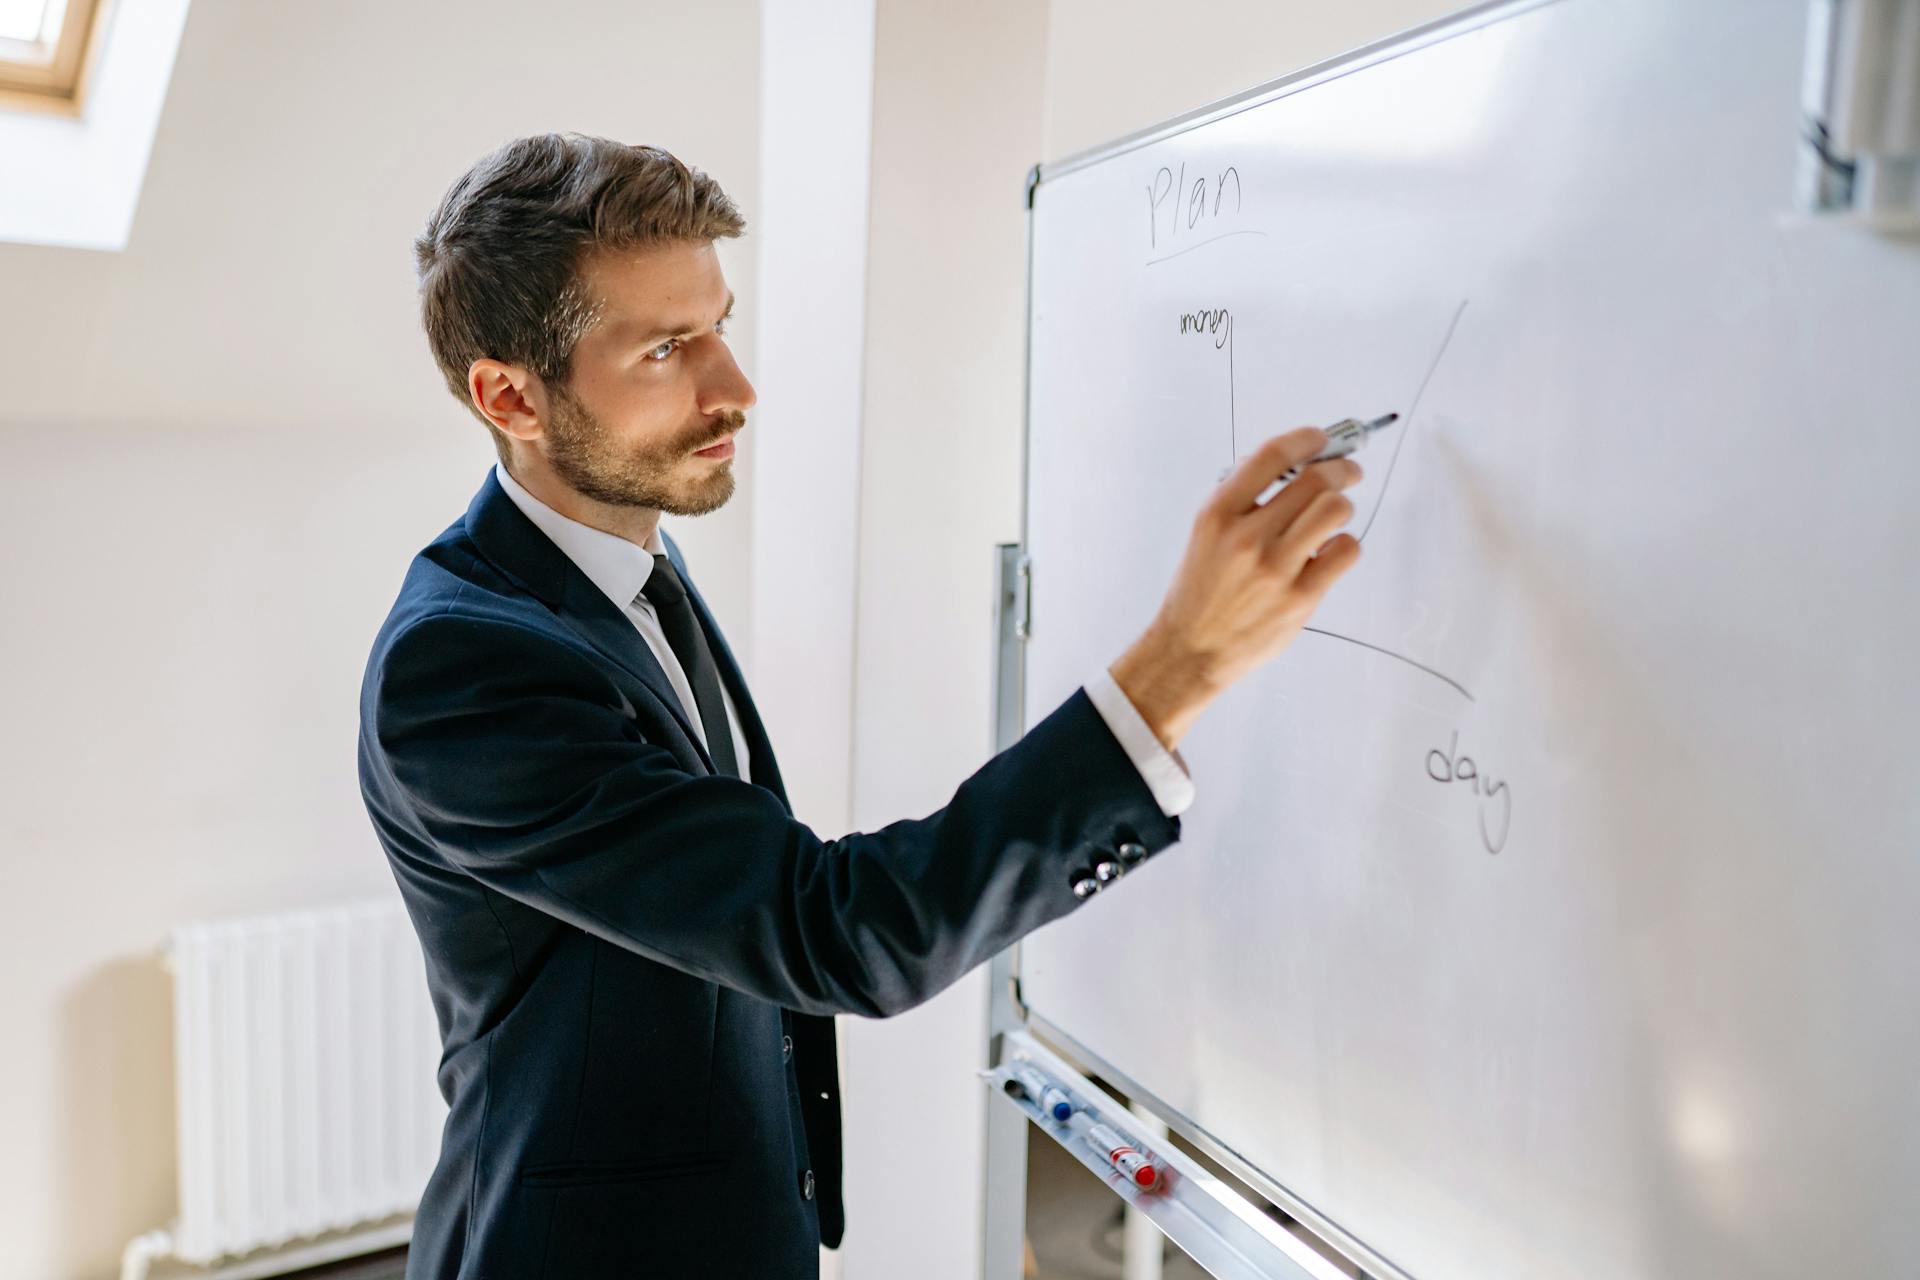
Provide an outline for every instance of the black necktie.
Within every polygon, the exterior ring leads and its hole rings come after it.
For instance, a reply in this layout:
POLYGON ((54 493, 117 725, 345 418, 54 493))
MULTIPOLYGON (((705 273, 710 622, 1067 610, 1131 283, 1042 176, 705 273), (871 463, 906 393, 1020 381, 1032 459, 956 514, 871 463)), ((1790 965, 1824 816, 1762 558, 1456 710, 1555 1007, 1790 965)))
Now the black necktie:
POLYGON ((718 774, 741 777, 717 668, 682 581, 666 556, 654 555, 654 568, 640 594, 652 603, 669 644, 691 686, 710 755, 718 774))

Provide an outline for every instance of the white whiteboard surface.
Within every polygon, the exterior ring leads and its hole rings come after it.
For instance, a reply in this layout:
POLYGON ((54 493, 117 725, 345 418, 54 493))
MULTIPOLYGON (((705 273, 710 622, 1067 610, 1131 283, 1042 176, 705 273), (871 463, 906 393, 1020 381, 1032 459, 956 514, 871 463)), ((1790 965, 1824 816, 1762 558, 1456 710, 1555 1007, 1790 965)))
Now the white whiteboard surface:
POLYGON ((1034 568, 1026 715, 1041 716, 1146 625, 1178 562, 1193 515, 1237 452, 1286 427, 1398 410, 1404 420, 1361 453, 1363 559, 1297 645, 1210 710, 1182 749, 1200 790, 1180 846, 1021 946, 1022 995, 1034 1012, 1403 1273, 1421 1279, 1920 1275, 1920 531, 1920 244, 1792 214, 1806 11, 1798 0, 1561 0, 1497 9, 1187 129, 1041 176, 1033 216, 1027 541, 1034 568))

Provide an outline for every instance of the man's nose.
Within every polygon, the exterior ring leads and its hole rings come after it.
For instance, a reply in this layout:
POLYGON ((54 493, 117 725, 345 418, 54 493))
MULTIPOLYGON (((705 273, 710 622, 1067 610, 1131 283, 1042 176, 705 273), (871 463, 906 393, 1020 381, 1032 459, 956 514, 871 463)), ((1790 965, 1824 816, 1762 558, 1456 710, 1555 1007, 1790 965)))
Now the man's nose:
POLYGON ((753 387, 724 343, 717 345, 717 352, 711 360, 703 383, 700 407, 703 412, 713 414, 728 410, 744 411, 756 404, 757 396, 753 387))

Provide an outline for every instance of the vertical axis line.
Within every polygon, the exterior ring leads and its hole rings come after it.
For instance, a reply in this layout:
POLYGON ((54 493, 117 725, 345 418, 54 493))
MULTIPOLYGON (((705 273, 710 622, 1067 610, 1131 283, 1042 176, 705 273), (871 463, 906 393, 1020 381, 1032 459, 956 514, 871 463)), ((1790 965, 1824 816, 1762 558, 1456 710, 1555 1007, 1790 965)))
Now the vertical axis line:
POLYGON ((1229 362, 1230 422, 1231 455, 1229 464, 1238 462, 1237 433, 1237 417, 1235 389, 1234 358, 1234 319, 1229 312, 1227 323, 1229 362))

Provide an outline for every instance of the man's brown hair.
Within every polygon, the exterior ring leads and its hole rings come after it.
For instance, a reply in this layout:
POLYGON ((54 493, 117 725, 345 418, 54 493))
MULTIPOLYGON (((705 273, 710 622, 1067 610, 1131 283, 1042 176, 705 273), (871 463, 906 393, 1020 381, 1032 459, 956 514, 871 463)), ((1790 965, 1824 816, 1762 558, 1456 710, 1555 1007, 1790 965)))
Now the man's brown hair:
POLYGON ((551 386, 567 388, 573 348, 599 317, 602 305, 581 280, 582 263, 592 251, 644 249, 679 240, 709 241, 742 235, 746 220, 714 180, 661 149, 584 135, 551 133, 515 139, 480 160, 446 192, 414 246, 424 328, 449 389, 488 428, 503 466, 509 459, 508 441, 472 403, 467 374, 474 360, 489 358, 526 367, 551 386))

